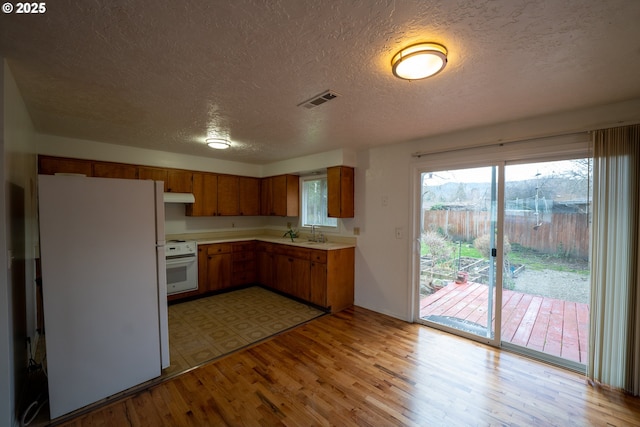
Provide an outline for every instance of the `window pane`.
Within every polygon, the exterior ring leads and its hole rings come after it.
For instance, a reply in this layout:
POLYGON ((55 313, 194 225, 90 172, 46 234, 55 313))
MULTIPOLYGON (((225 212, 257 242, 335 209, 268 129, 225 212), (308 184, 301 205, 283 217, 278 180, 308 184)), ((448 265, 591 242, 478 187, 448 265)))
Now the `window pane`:
POLYGON ((336 227, 337 225, 337 218, 328 218, 327 213, 327 182, 326 177, 310 179, 303 181, 302 202, 302 226, 318 225, 336 227))

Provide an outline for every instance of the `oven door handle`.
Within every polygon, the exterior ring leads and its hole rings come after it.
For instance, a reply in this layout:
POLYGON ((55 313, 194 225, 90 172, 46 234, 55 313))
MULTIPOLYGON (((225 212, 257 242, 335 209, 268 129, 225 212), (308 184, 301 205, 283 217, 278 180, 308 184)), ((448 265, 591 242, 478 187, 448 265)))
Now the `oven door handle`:
POLYGON ((189 256, 187 257, 171 258, 167 258, 165 262, 167 267, 168 266, 185 265, 190 264, 196 262, 197 258, 197 257, 193 256, 189 256))

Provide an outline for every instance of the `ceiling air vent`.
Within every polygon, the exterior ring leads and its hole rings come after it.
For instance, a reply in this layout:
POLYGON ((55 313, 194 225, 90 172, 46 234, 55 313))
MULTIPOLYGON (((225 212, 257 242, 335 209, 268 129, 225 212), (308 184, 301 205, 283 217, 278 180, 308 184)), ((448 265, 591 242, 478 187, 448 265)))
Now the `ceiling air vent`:
POLYGON ((309 99, 297 105, 302 106, 308 109, 311 109, 323 104, 339 96, 336 92, 329 90, 326 91, 309 99))

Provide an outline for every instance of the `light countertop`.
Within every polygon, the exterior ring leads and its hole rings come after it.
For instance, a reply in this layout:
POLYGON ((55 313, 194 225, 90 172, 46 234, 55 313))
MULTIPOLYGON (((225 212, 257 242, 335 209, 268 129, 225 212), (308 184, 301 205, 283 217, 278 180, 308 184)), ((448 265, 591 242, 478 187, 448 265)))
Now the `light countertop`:
POLYGON ((320 250, 335 250, 356 247, 355 243, 341 242, 325 242, 323 243, 310 241, 303 238, 295 238, 292 243, 291 238, 278 237, 267 235, 258 235, 256 236, 232 237, 209 237, 197 238, 195 239, 198 244, 209 244, 224 243, 255 240, 265 242, 274 243, 320 250))

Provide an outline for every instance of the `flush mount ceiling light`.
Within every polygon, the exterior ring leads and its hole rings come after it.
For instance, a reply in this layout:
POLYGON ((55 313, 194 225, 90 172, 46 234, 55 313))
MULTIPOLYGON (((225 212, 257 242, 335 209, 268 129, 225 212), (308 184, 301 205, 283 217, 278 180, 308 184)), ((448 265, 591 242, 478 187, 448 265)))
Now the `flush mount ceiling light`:
POLYGON ((391 61, 393 74, 400 79, 413 80, 423 79, 434 75, 443 70, 447 63, 447 49, 438 43, 419 43, 406 47, 396 54, 391 61))
POLYGON ((217 149, 226 149, 230 147, 230 142, 224 139, 218 138, 207 138, 205 141, 210 148, 217 149))

